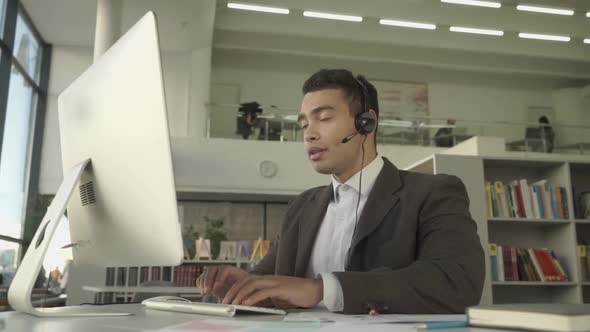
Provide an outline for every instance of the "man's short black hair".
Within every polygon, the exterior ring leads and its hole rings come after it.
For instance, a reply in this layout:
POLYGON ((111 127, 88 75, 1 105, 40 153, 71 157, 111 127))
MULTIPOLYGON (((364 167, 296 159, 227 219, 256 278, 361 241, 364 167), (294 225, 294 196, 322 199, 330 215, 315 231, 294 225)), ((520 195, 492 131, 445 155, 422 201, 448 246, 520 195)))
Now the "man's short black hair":
POLYGON ((379 108, 378 104, 377 91, 373 85, 360 74, 355 78, 351 71, 344 69, 321 69, 309 77, 305 82, 302 89, 304 95, 308 93, 326 89, 340 89, 349 99, 350 110, 355 114, 362 112, 361 102, 362 98, 362 87, 359 81, 365 86, 368 94, 366 102, 368 109, 374 109, 378 119, 379 113, 379 108))

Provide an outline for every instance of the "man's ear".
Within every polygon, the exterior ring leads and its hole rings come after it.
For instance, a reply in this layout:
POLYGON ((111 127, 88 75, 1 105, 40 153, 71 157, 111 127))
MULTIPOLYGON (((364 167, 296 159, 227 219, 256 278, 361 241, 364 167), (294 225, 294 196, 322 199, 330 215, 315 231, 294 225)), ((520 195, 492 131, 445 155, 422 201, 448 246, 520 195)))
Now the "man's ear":
POLYGON ((377 129, 379 121, 377 114, 373 109, 369 109, 369 113, 371 113, 375 119, 375 128, 374 132, 377 129))
POLYGON ((372 109, 369 109, 369 113, 371 113, 374 117, 376 120, 377 121, 378 121, 378 117, 376 112, 372 109))

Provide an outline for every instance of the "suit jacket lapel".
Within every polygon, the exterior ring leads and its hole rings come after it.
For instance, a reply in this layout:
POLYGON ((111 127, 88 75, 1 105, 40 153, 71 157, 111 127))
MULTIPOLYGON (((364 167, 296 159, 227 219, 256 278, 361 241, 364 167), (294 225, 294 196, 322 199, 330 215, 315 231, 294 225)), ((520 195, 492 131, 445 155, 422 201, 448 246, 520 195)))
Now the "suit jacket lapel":
MULTIPOLYGON (((363 211, 359 219, 351 244, 351 252, 353 252, 358 243, 375 230, 382 221, 391 208, 398 202, 399 198, 397 194, 402 185, 398 169, 384 157, 384 164, 382 169, 377 178, 364 206, 363 211)), ((347 265, 351 265, 349 261, 347 265)))
POLYGON ((303 277, 307 271, 312 250, 314 246, 319 229, 327 210, 327 208, 333 197, 333 187, 331 183, 311 198, 308 206, 313 206, 314 208, 303 211, 299 224, 298 245, 295 266, 295 276, 299 277, 303 277))

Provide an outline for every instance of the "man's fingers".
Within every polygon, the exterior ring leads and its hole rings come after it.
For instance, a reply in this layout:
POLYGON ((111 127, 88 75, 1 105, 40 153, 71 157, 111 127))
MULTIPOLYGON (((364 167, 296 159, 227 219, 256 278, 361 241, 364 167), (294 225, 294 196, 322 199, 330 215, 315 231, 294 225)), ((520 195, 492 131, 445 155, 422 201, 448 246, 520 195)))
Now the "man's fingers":
POLYGON ((232 303, 235 296, 246 283, 254 279, 254 277, 250 277, 252 278, 245 278, 241 280, 234 284, 226 294, 223 300, 222 301, 223 304, 227 304, 232 303))
MULTIPOLYGON (((296 308, 296 306, 287 300, 284 300, 277 297, 271 297, 270 300, 274 307, 275 307, 279 309, 291 309, 296 308)), ((259 302, 256 304, 253 305, 259 305, 262 303, 266 303, 264 302, 259 302)))
POLYGON ((213 283, 212 287, 212 291, 215 292, 222 288, 225 284, 231 273, 233 272, 231 268, 227 267, 223 268, 218 272, 216 280, 213 283))
POLYGON ((249 282, 244 284, 236 295, 231 304, 241 304, 245 300, 253 293, 259 290, 276 286, 278 281, 272 279, 266 278, 254 278, 249 282))
POLYGON ((263 301, 268 299, 272 299, 274 304, 276 302, 273 300, 278 300, 283 303, 284 299, 282 297, 281 287, 268 287, 270 288, 265 288, 257 290, 250 294, 248 298, 246 298, 243 304, 251 306, 255 305, 263 301))
POLYGON ((196 281, 197 285, 201 290, 202 291, 204 291, 205 284, 204 284, 207 273, 207 269, 205 268, 203 272, 203 273, 200 274, 196 281))
POLYGON ((218 273, 218 268, 214 267, 215 268, 206 268, 205 272, 204 281, 204 295, 208 295, 212 290, 213 283, 214 283, 218 273))
POLYGON ((203 281, 203 276, 205 273, 204 271, 202 274, 197 277, 197 281, 195 282, 195 286, 199 287, 202 291, 203 287, 201 285, 201 284, 203 281))

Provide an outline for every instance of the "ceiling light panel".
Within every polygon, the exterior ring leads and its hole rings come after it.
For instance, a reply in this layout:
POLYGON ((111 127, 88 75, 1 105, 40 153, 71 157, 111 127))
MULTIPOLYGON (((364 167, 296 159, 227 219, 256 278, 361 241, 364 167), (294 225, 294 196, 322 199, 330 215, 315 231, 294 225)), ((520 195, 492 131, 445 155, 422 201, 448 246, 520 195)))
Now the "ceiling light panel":
POLYGON ((570 9, 555 8, 526 5, 517 5, 517 10, 524 11, 543 13, 549 14, 564 15, 571 16, 574 14, 574 10, 570 9))
POLYGON ((304 11, 303 15, 306 17, 318 18, 334 20, 348 21, 355 22, 362 22, 363 18, 359 16, 345 15, 329 13, 321 12, 308 11, 304 11))
POLYGON ((437 29, 435 24, 418 22, 407 21, 395 20, 386 19, 382 19, 378 22, 382 25, 396 26, 399 27, 413 28, 422 29, 433 30, 437 29))
POLYGON ((503 36, 504 32, 500 30, 483 29, 477 28, 464 27, 456 26, 452 26, 448 29, 453 32, 458 32, 465 33, 478 34, 496 36, 503 36))
POLYGON ((237 3, 230 2, 226 4, 228 8, 235 9, 254 11, 270 13, 281 14, 288 14, 290 13, 289 9, 273 7, 262 6, 249 4, 237 3))
POLYGON ((441 2, 445 3, 456 4, 467 5, 483 7, 492 8, 498 8, 502 7, 500 2, 491 1, 469 0, 441 0, 441 2))
POLYGON ((541 34, 525 33, 520 33, 517 35, 521 38, 530 39, 544 40, 555 41, 568 42, 572 39, 568 36, 552 35, 541 34))

